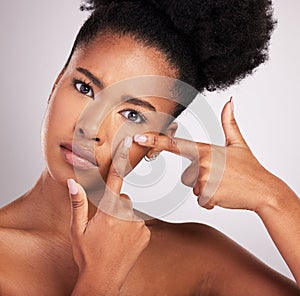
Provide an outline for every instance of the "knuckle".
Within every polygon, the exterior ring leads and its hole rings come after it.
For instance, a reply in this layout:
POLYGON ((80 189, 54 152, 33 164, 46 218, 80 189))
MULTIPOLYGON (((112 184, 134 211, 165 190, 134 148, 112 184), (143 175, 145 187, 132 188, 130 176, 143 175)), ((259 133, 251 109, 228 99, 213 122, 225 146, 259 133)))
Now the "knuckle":
POLYGON ((202 169, 210 167, 211 161, 211 159, 207 157, 203 157, 205 158, 202 158, 200 166, 202 169))
POLYGON ((149 239, 151 235, 151 231, 148 229, 149 228, 145 226, 144 231, 146 238, 148 237, 149 239))
POLYGON ((237 126, 237 123, 234 117, 231 117, 230 122, 231 125, 236 126, 237 126))
POLYGON ((122 173, 121 169, 117 167, 113 167, 111 171, 111 175, 117 178, 121 179, 122 173))
POLYGON ((120 198, 121 197, 125 199, 130 201, 130 197, 126 194, 122 194, 124 193, 120 194, 120 198))
POLYGON ((156 135, 152 135, 151 140, 151 144, 152 146, 156 146, 157 145, 158 139, 156 135))
POLYGON ((201 207, 208 209, 206 210, 212 210, 214 207, 214 205, 212 205, 209 203, 206 204, 201 207))
POLYGON ((140 241, 141 241, 142 246, 144 247, 148 245, 150 240, 151 235, 150 231, 145 231, 142 236, 140 241))
POLYGON ((143 244, 143 248, 147 247, 149 243, 150 238, 148 238, 144 240, 143 244))
POLYGON ((82 200, 75 200, 73 199, 71 203, 72 204, 72 208, 75 209, 79 208, 84 206, 84 201, 82 200))
POLYGON ((193 189, 193 194, 196 196, 200 195, 199 194, 199 190, 194 188, 193 189))
POLYGON ((119 158, 127 160, 128 155, 126 151, 121 151, 119 154, 119 158))
POLYGON ((198 185, 194 187, 193 190, 194 195, 197 196, 200 194, 200 186, 197 184, 198 185))
POLYGON ((203 197, 201 198, 205 197, 207 196, 204 196, 205 192, 203 191, 205 191, 205 187, 207 183, 205 182, 200 181, 199 184, 199 189, 198 198, 203 197))
POLYGON ((168 138, 168 140, 167 144, 169 149, 172 149, 176 147, 176 140, 173 138, 168 138))
POLYGON ((201 187, 205 186, 209 179, 209 174, 204 174, 199 178, 199 182, 201 186, 201 187))

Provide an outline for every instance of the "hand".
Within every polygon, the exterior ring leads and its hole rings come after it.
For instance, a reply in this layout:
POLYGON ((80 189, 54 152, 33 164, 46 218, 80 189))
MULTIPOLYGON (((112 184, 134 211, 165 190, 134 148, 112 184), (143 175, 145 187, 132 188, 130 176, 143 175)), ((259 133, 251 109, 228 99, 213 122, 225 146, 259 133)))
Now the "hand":
POLYGON ((106 185, 106 189, 96 213, 92 219, 88 220, 88 202, 84 189, 72 179, 68 181, 71 203, 71 236, 74 259, 79 268, 79 281, 83 280, 84 284, 80 283, 77 293, 71 295, 82 295, 83 291, 82 286, 88 287, 92 290, 84 290, 88 295, 92 295, 91 291, 98 295, 102 293, 105 295, 114 295, 120 289, 128 274, 139 256, 149 243, 150 237, 150 231, 145 225, 144 221, 135 216, 133 212, 131 203, 128 197, 120 193, 128 157, 129 146, 131 145, 132 139, 128 137, 118 147, 108 174, 106 185))
POLYGON ((276 177, 269 172, 257 161, 244 139, 239 129, 234 117, 231 101, 225 104, 222 113, 222 124, 226 140, 226 146, 224 147, 203 143, 195 142, 179 138, 171 138, 164 135, 145 134, 135 136, 135 141, 144 146, 153 147, 155 151, 159 151, 164 150, 189 158, 192 162, 182 175, 182 182, 186 185, 192 187, 195 195, 198 196, 198 203, 207 209, 211 209, 216 205, 226 208, 237 209, 245 209, 257 211, 261 207, 269 203, 272 197, 272 190, 281 184, 281 180, 276 177))

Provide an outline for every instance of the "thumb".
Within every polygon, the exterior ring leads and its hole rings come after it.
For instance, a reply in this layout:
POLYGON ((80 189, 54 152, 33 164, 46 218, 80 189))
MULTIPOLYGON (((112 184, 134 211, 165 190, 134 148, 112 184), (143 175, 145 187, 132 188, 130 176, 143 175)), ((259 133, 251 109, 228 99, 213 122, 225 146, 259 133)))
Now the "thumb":
POLYGON ((71 232, 76 233, 82 234, 85 230, 88 222, 88 203, 86 195, 84 190, 81 185, 77 183, 72 179, 68 179, 67 181, 67 185, 68 185, 71 204, 71 232))
POLYGON ((231 146, 248 147, 240 131, 234 116, 233 109, 233 100, 231 96, 231 100, 227 102, 223 108, 221 116, 221 120, 225 136, 226 142, 226 146, 231 146))

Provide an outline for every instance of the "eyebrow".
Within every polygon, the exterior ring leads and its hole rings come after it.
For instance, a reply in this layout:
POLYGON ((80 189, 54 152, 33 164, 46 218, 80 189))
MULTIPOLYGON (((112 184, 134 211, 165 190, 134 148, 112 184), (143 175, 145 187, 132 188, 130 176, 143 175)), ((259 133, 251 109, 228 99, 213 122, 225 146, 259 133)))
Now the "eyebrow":
MULTIPOLYGON (((126 102, 131 104, 143 107, 151 111, 152 111, 156 112, 156 108, 153 105, 146 101, 128 96, 124 96, 122 99, 126 102)), ((104 89, 104 85, 100 80, 99 78, 98 78, 88 70, 84 68, 80 67, 76 68, 76 70, 87 77, 97 86, 101 89, 104 89)))
POLYGON ((127 103, 128 103, 143 107, 151 111, 152 111, 156 112, 156 108, 151 104, 148 102, 137 98, 133 98, 126 96, 127 97, 123 97, 123 101, 127 103))
POLYGON ((84 75, 92 81, 95 85, 101 89, 105 88, 104 87, 103 83, 94 75, 88 70, 80 67, 79 67, 77 68, 76 69, 76 70, 84 75))

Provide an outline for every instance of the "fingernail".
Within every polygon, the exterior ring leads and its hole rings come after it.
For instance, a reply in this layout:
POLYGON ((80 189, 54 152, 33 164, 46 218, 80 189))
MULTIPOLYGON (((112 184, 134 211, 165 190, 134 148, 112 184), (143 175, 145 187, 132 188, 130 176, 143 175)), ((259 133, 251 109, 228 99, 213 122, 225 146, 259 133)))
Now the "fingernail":
POLYGON ((232 111, 233 114, 234 112, 234 106, 233 97, 231 97, 230 100, 231 107, 232 111))
POLYGON ((132 141, 132 137, 127 136, 126 138, 125 136, 124 143, 124 147, 129 148, 131 147, 132 141))
POLYGON ((72 195, 76 195, 78 192, 78 188, 76 183, 73 179, 69 179, 68 178, 67 183, 69 189, 69 193, 72 195))
POLYGON ((145 143, 147 140, 147 136, 143 135, 135 135, 134 137, 134 141, 140 143, 145 143))

